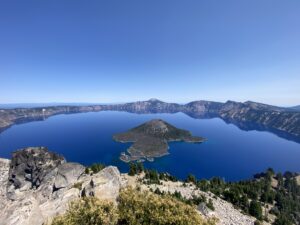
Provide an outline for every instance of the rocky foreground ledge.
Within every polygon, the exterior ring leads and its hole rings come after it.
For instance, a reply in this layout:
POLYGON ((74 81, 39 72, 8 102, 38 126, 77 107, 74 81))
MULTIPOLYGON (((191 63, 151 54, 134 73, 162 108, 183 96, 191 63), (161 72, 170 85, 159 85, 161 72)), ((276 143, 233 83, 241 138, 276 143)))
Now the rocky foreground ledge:
POLYGON ((250 225, 254 224, 255 218, 243 214, 229 203, 220 199, 212 194, 199 191, 191 184, 186 186, 181 182, 166 182, 154 187, 141 183, 139 176, 129 176, 126 174, 121 174, 116 167, 109 166, 97 173, 93 174, 85 174, 85 167, 80 164, 67 162, 63 156, 50 152, 45 147, 31 147, 14 152, 11 160, 4 159, 0 159, 0 225, 41 225, 46 223, 57 215, 64 213, 67 209, 70 202, 83 196, 94 196, 100 199, 109 200, 115 202, 121 188, 128 186, 138 186, 142 189, 159 188, 164 191, 172 193, 179 191, 184 196, 188 198, 194 195, 205 195, 212 200, 215 208, 213 212, 203 205, 199 205, 199 212, 205 217, 217 217, 219 220, 218 224, 250 225))
POLYGON ((14 152, 11 161, 2 159, 0 161, 0 225, 41 225, 51 218, 66 211, 69 202, 83 196, 81 195, 95 196, 101 199, 106 199, 114 201, 117 197, 122 186, 120 173, 116 167, 110 166, 105 168, 97 174, 91 175, 84 174, 85 167, 77 163, 69 163, 61 156, 55 153, 50 152, 43 146, 38 148, 27 148, 14 152))

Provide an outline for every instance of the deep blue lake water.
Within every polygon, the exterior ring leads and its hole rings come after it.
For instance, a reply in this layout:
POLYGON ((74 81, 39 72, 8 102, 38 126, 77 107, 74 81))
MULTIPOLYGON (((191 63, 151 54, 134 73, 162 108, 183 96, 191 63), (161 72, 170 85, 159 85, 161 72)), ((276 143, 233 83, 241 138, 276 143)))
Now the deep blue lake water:
POLYGON ((37 121, 14 126, 0 134, 0 157, 11 158, 11 152, 17 149, 29 146, 47 146, 50 150, 63 154, 67 160, 89 165, 94 162, 100 162, 110 165, 117 165, 122 172, 127 171, 129 165, 119 160, 119 154, 131 145, 114 142, 112 138, 113 134, 127 130, 151 119, 158 118, 162 119, 177 127, 189 130, 195 135, 206 137, 209 140, 202 144, 170 143, 169 155, 157 159, 153 162, 145 162, 146 167, 168 172, 183 179, 191 172, 199 178, 210 178, 214 176, 219 176, 229 180, 238 180, 251 177, 255 173, 263 171, 269 167, 273 168, 277 171, 300 171, 300 144, 295 142, 286 140, 268 132, 254 131, 243 131, 231 124, 226 124, 222 119, 194 119, 182 113, 170 114, 145 114, 141 115, 122 112, 94 112, 77 114, 53 116, 44 121, 37 121))

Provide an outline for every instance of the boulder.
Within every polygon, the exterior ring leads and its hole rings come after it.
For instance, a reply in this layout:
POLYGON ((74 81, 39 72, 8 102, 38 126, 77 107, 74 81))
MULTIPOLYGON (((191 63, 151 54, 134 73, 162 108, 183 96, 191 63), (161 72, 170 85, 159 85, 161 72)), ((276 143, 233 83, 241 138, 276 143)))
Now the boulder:
POLYGON ((110 166, 105 168, 98 173, 93 175, 90 180, 89 180, 83 184, 82 196, 94 196, 100 199, 115 201, 119 194, 119 191, 122 186, 122 182, 119 170, 115 167, 114 166, 110 166))
POLYGON ((75 183, 78 179, 84 172, 85 171, 85 167, 80 164, 76 163, 66 163, 59 165, 57 168, 57 174, 54 181, 54 188, 57 189, 63 188, 68 186, 71 184, 75 183))
POLYGON ((7 197, 11 199, 15 199, 19 197, 25 191, 32 189, 37 189, 43 184, 51 182, 54 178, 57 173, 57 167, 65 162, 65 158, 53 152, 49 152, 47 148, 43 147, 29 147, 31 148, 22 149, 17 151, 13 153, 13 156, 10 164, 9 175, 7 190, 7 197))

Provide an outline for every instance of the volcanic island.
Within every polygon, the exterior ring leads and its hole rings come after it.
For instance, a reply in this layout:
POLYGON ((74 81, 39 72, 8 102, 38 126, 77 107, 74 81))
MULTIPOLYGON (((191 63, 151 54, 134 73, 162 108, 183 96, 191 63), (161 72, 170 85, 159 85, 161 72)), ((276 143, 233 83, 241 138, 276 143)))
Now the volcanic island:
POLYGON ((136 161, 143 161, 145 160, 152 161, 156 158, 169 154, 168 149, 169 149, 168 142, 181 141, 191 143, 201 143, 205 141, 205 138, 196 136, 192 136, 191 132, 186 130, 177 128, 174 126, 160 119, 154 119, 147 122, 129 130, 127 132, 116 134, 112 137, 115 141, 125 143, 131 142, 133 143, 127 150, 128 154, 125 152, 121 152, 120 159, 125 162, 136 161))

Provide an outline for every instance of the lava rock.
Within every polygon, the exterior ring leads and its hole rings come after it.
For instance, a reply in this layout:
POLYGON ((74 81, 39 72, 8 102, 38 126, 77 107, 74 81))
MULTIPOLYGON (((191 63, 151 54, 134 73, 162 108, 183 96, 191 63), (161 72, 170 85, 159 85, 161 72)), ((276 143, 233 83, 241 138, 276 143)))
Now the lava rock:
POLYGON ((65 162, 65 158, 53 152, 49 152, 47 148, 43 147, 35 147, 33 148, 28 148, 19 150, 13 153, 13 156, 10 164, 8 184, 7 190, 8 188, 7 196, 12 199, 16 198, 15 197, 16 190, 21 191, 32 189, 38 189, 42 183, 46 183, 48 180, 52 179, 56 176, 57 172, 57 167, 65 162))

